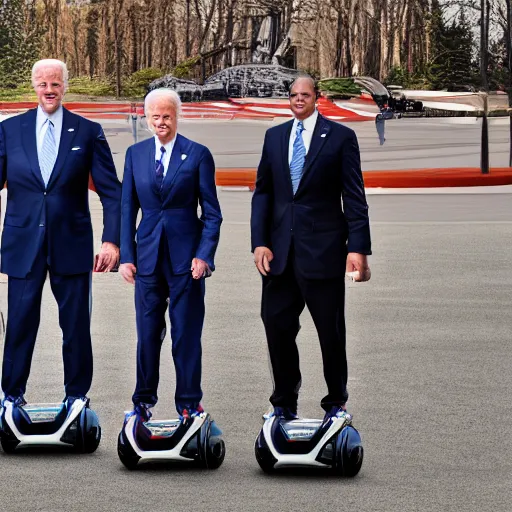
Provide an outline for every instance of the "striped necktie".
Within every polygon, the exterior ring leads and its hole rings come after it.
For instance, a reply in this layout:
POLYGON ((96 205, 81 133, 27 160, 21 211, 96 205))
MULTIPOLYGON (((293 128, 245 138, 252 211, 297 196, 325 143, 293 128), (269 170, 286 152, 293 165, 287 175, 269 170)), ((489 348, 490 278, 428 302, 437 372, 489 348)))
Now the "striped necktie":
POLYGON ((160 150, 161 152, 160 160, 156 160, 155 165, 156 178, 157 182, 159 188, 161 188, 163 180, 164 174, 164 168, 163 161, 164 155, 166 151, 164 146, 161 146, 160 150))
POLYGON ((51 176, 57 157, 57 152, 53 122, 47 119, 48 124, 43 143, 39 157, 41 173, 45 186, 47 186, 51 176))
POLYGON ((302 121, 297 122, 296 136, 293 145, 292 159, 290 163, 290 170, 293 192, 294 195, 298 188, 302 175, 306 154, 306 150, 302 136, 302 132, 304 128, 302 121))

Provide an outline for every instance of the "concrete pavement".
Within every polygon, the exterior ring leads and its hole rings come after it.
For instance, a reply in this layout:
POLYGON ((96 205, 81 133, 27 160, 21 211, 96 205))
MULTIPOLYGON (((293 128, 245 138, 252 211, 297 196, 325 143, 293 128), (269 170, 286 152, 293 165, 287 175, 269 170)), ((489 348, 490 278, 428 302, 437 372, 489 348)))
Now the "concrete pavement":
MULTIPOLYGON (((254 459, 253 445, 272 388, 263 329, 259 315, 260 280, 253 266, 249 240, 250 192, 218 191, 224 216, 215 275, 207 281, 207 313, 203 341, 203 376, 204 404, 223 430, 228 451, 223 466, 216 471, 159 468, 130 472, 121 465, 116 452, 117 436, 135 384, 135 320, 132 288, 117 274, 94 275, 92 329, 95 359, 94 383, 89 395, 103 425, 103 439, 97 452, 91 455, 51 454, 0 455, 1 510, 60 512, 83 511, 212 510, 241 512, 352 509, 362 512, 509 511, 512 500, 512 419, 511 390, 512 274, 509 243, 512 238, 512 194, 509 187, 460 193, 368 194, 374 254, 371 258, 372 281, 362 284, 350 284, 347 293, 347 313, 350 409, 365 444, 365 460, 359 477, 346 481, 320 473, 264 475, 254 459)), ((59 401, 63 398, 61 340, 56 305, 48 285, 44 290, 41 328, 26 397, 32 402, 59 401)), ((247 133, 234 123, 193 125, 182 122, 182 131, 210 145, 217 160, 246 161, 258 158, 264 129, 249 124, 247 133)), ((299 414, 309 417, 320 416, 319 400, 325 393, 318 342, 310 316, 304 312, 299 340, 303 378, 299 414)), ((160 398, 155 417, 173 417, 174 374, 169 339, 163 347, 160 398)), ((130 137, 127 125, 105 125, 121 176, 124 153, 130 137)), ((100 243, 102 216, 100 200, 91 192, 91 208, 97 248, 100 243)), ((367 139, 362 127, 363 162, 380 151, 377 139, 367 139)), ((443 128, 445 143, 454 150, 464 147, 464 138, 443 128)), ((442 138, 434 125, 422 133, 441 144, 442 138)), ((401 153, 397 140, 392 155, 414 161, 416 153, 401 153)), ((499 142, 506 128, 497 125, 491 133, 499 142)), ((496 165, 505 153, 505 141, 500 141, 496 165)), ((433 146, 429 167, 440 158, 433 146)), ((4 300, 7 286, 0 282, 0 294, 4 300)), ((412 138, 424 141, 419 134, 411 131, 412 138)))
MULTIPOLYGON (((164 509, 170 510, 271 511, 354 509, 365 512, 510 510, 512 455, 510 346, 512 273, 509 253, 512 234, 511 194, 369 195, 374 251, 371 261, 373 277, 369 283, 350 286, 347 292, 348 353, 350 371, 349 408, 363 437, 366 452, 363 468, 356 480, 341 480, 322 474, 281 474, 270 477, 261 472, 254 458, 253 445, 271 389, 264 334, 259 315, 260 280, 254 270, 249 249, 250 193, 219 191, 224 218, 216 272, 207 284, 207 315, 204 333, 204 403, 224 431, 228 451, 224 465, 217 472, 164 468, 128 472, 117 459, 116 444, 124 409, 129 408, 135 375, 135 336, 133 289, 116 274, 95 275, 92 325, 95 359, 95 377, 90 396, 103 424, 104 436, 98 451, 90 456, 25 454, 0 457, 3 510, 73 511, 92 510, 102 511, 164 509)), ((62 370, 57 310, 48 286, 44 291, 42 323, 27 395, 32 402, 62 400, 62 370)), ((319 401, 325 392, 318 341, 310 317, 305 312, 299 340, 303 378, 299 413, 311 417, 320 415, 319 401)), ((163 350, 158 417, 173 416, 174 377, 169 340, 163 350)), ((92 211, 97 245, 100 237, 101 205, 93 198, 92 211)))

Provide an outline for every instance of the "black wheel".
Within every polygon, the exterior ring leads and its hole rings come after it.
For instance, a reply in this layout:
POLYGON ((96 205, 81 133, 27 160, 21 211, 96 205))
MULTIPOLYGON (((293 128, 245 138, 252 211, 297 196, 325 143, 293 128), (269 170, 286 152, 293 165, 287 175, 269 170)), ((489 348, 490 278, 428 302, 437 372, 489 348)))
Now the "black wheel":
POLYGON ((349 425, 344 428, 338 435, 336 441, 336 449, 334 471, 341 476, 351 478, 356 476, 360 471, 362 464, 364 455, 364 451, 359 433, 355 428, 349 425))
POLYGON ((255 456, 258 463, 260 467, 264 472, 269 474, 275 471, 274 467, 276 460, 271 453, 269 448, 266 442, 262 431, 261 430, 255 442, 255 456))
POLYGON ((225 445, 224 441, 221 437, 222 433, 213 420, 211 421, 207 427, 204 438, 201 440, 204 444, 204 464, 207 469, 218 469, 223 463, 225 456, 225 445))
POLYGON ((77 441, 75 447, 79 453, 93 453, 99 446, 101 439, 101 429, 98 418, 95 412, 87 407, 81 411, 79 418, 79 426, 77 434, 77 441))
POLYGON ((101 428, 98 424, 98 426, 91 429, 85 434, 84 439, 84 448, 83 453, 93 453, 98 447, 100 443, 101 439, 101 428))
POLYGON ((133 449, 128 443, 122 430, 118 437, 118 456, 122 463, 127 469, 131 470, 135 469, 138 464, 140 458, 133 449))
POLYGON ((15 437, 10 428, 5 421, 4 417, 5 409, 2 409, 0 420, 0 443, 5 454, 13 454, 16 450, 19 443, 19 440, 15 437))
POLYGON ((16 450, 17 445, 18 447, 19 441, 15 440, 2 437, 1 439, 0 437, 0 443, 5 454, 13 454, 16 450))

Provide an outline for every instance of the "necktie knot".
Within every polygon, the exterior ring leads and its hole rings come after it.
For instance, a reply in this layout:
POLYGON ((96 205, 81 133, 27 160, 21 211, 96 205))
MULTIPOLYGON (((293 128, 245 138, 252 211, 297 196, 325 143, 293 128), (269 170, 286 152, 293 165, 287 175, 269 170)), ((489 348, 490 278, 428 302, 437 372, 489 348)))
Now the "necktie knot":
POLYGON ((297 134, 301 134, 304 129, 303 122, 301 121, 300 120, 297 124, 297 134))

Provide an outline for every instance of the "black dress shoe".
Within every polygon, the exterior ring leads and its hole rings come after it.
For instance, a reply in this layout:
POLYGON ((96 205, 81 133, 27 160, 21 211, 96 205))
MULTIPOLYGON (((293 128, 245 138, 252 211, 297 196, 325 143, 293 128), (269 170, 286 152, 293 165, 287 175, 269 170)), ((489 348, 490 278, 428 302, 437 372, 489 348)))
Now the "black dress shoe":
POLYGON ((297 411, 298 410, 287 407, 279 407, 279 406, 274 408, 273 414, 278 417, 288 421, 298 419, 297 411))

